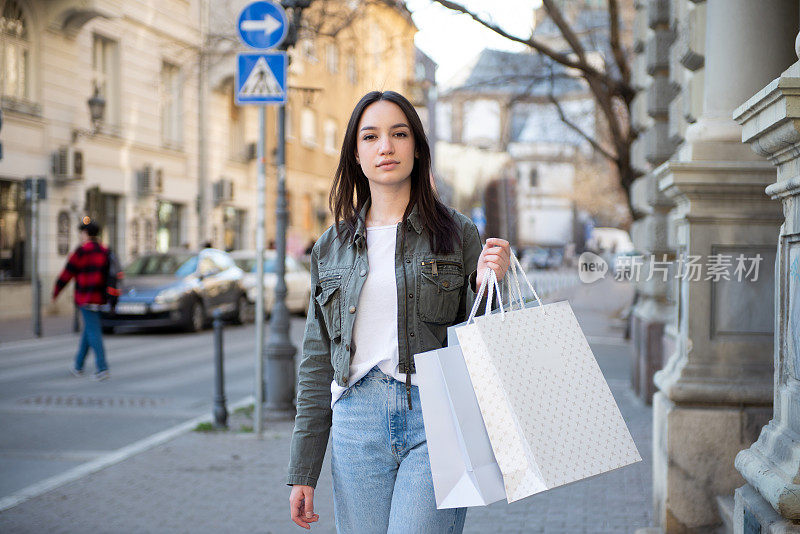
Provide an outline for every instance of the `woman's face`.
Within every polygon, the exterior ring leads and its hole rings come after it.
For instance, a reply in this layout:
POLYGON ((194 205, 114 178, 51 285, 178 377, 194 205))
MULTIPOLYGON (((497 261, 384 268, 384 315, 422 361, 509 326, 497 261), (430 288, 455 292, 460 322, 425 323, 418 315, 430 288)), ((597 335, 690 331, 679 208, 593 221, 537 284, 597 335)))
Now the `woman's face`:
POLYGON ((368 105, 362 114, 358 127, 356 151, 356 158, 370 184, 397 185, 409 179, 414 164, 415 154, 415 142, 407 118, 399 106, 389 101, 381 100, 368 105))

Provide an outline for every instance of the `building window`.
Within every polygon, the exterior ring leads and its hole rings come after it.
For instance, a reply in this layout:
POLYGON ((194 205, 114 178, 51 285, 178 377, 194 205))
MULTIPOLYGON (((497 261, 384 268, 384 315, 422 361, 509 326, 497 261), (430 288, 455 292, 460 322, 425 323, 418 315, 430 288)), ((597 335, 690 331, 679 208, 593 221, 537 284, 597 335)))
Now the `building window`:
POLYGON ((378 70, 383 58, 386 45, 386 41, 384 37, 384 33, 380 26, 375 22, 373 22, 371 28, 371 51, 373 67, 378 70))
POLYGON ((182 140, 182 88, 180 68, 172 63, 163 62, 161 72, 161 121, 162 141, 165 146, 172 147, 180 147, 182 140))
POLYGON ((131 230, 130 239, 130 253, 132 258, 136 258, 139 254, 140 236, 140 228, 138 220, 135 219, 131 221, 130 232, 131 230))
POLYGON ((235 88, 231 85, 229 104, 229 155, 231 159, 242 159, 246 156, 245 149, 245 122, 244 118, 245 110, 235 103, 235 88))
POLYGON ((316 115, 314 111, 306 108, 301 111, 301 130, 300 134, 302 143, 309 147, 313 147, 317 146, 316 115))
POLYGON ((354 53, 351 52, 348 56, 346 60, 346 65, 347 77, 349 82, 354 85, 357 83, 358 79, 356 60, 354 53))
POLYGON ((116 195, 101 193, 99 186, 86 190, 85 201, 85 212, 89 216, 101 226, 101 234, 100 238, 102 242, 108 244, 112 250, 119 250, 119 215, 120 197, 116 195))
POLYGON ((339 55, 338 50, 337 44, 332 42, 326 44, 326 65, 327 69, 330 73, 334 74, 338 72, 339 55))
POLYGON ((0 180, 0 281, 26 279, 30 274, 26 260, 29 247, 28 232, 28 218, 25 210, 24 189, 21 182, 0 180))
POLYGON ((29 36, 28 25, 20 5, 12 0, 6 0, 0 19, 0 52, 3 65, 2 72, 2 96, 20 100, 31 100, 30 75, 31 47, 29 36))
POLYGON ((157 222, 158 226, 156 232, 156 249, 160 252, 165 252, 171 248, 177 247, 181 245, 181 231, 183 206, 171 202, 163 201, 159 201, 157 205, 157 222))
POLYGON ((106 102, 105 113, 105 122, 110 125, 119 125, 120 121, 119 113, 120 105, 119 77, 118 68, 119 63, 117 42, 95 34, 93 38, 93 54, 92 73, 95 85, 106 102))
POLYGON ((538 187, 539 184, 538 169, 534 168, 529 171, 529 184, 530 188, 534 188, 538 187))
POLYGON ((244 232, 246 211, 232 207, 225 207, 223 215, 223 231, 224 247, 226 251, 235 250, 245 248, 244 241, 244 232))
POLYGON ((313 201, 312 194, 306 193, 303 197, 303 230, 307 232, 312 232, 314 224, 314 216, 313 201))
POLYGON ((464 105, 463 134, 463 141, 468 144, 472 144, 481 147, 488 148, 497 144, 500 139, 500 103, 494 100, 482 99, 467 101, 464 105))
POLYGON ((295 133, 293 115, 293 107, 287 102, 284 107, 285 111, 285 134, 288 139, 295 139, 295 133))
POLYGON ((310 38, 306 38, 301 41, 301 45, 303 56, 306 61, 313 62, 317 62, 316 49, 314 41, 310 38))
POLYGON ((438 102, 435 109, 437 136, 439 140, 450 142, 452 141, 452 107, 450 103, 446 102, 438 102))
POLYGON ((337 126, 335 121, 331 119, 326 119, 324 126, 324 149, 326 153, 331 154, 337 154, 336 140, 337 126))

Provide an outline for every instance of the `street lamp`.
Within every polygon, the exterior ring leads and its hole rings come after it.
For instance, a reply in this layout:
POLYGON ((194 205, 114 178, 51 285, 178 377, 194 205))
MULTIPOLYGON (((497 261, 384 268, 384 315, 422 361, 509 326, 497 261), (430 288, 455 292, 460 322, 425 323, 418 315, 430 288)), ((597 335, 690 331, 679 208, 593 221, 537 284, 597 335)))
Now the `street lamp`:
POLYGON ((80 129, 73 129, 72 134, 72 142, 75 143, 79 137, 84 136, 91 137, 97 134, 101 129, 104 118, 104 113, 106 105, 106 101, 100 93, 100 90, 97 84, 94 84, 94 95, 87 100, 87 104, 89 108, 90 116, 92 127, 90 130, 80 129))

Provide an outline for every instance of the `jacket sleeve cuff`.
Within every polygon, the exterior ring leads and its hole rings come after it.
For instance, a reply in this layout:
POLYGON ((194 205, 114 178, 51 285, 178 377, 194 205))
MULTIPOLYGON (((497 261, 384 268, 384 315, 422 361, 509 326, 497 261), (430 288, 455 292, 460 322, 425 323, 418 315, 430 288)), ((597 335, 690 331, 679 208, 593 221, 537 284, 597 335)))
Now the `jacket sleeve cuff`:
POLYGON ((291 486, 296 485, 306 485, 315 488, 317 483, 317 479, 309 476, 294 474, 289 474, 287 478, 287 485, 291 486))

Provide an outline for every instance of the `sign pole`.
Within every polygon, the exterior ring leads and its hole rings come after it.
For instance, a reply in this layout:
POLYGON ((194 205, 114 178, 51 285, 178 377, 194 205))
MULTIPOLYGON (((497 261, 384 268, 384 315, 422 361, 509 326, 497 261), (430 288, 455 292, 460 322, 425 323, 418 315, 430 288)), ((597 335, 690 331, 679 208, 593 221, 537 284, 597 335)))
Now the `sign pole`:
POLYGON ((39 198, 40 178, 34 177, 30 181, 31 215, 31 271, 33 310, 33 332, 36 338, 41 337, 42 333, 41 328, 41 306, 39 270, 39 249, 40 245, 39 240, 39 198))
POLYGON ((258 155, 257 209, 256 244, 256 263, 257 291, 255 317, 256 330, 255 373, 254 431, 258 439, 262 438, 263 418, 262 414, 264 390, 263 356, 265 323, 264 316, 264 254, 265 232, 265 210, 266 178, 265 174, 266 160, 265 156, 266 126, 266 106, 262 104, 259 108, 259 128, 258 155))

